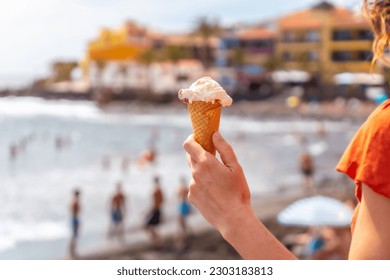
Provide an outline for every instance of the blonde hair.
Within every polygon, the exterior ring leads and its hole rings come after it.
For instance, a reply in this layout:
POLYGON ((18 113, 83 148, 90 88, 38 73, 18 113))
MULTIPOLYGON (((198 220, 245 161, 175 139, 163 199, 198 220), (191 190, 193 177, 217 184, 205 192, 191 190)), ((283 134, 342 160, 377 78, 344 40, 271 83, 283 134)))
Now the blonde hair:
POLYGON ((384 54, 385 50, 389 47, 390 41, 390 0, 364 0, 363 5, 363 10, 366 17, 370 20, 372 28, 375 34, 372 48, 373 52, 372 67, 373 68, 378 59, 382 59, 385 63, 390 65, 390 62, 384 58, 384 54))

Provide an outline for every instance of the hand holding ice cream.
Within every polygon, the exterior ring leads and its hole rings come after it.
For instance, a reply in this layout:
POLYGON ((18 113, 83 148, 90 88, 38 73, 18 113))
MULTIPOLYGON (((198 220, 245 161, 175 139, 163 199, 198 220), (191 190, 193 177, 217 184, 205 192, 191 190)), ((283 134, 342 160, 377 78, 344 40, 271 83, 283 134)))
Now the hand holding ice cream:
POLYGON ((202 77, 191 85, 188 89, 181 89, 178 94, 179 99, 184 103, 188 104, 188 108, 191 119, 195 140, 207 151, 214 155, 216 151, 212 140, 212 136, 214 132, 218 131, 219 127, 221 110, 222 106, 230 106, 232 103, 232 99, 220 85, 216 81, 209 77, 202 77))

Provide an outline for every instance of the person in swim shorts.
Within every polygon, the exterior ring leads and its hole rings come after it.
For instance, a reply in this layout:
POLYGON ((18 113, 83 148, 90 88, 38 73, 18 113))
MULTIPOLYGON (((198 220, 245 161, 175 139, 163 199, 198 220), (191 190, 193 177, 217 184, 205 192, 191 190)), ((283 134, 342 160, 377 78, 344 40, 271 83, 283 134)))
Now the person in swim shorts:
POLYGON ((110 236, 108 237, 113 237, 115 236, 121 239, 123 238, 124 232, 124 220, 126 208, 126 199, 124 194, 123 191, 122 183, 118 182, 116 186, 116 191, 113 195, 110 202, 110 207, 111 221, 108 235, 110 236))
POLYGON ((77 242, 77 241, 79 237, 80 221, 80 216, 79 218, 80 212, 80 191, 76 188, 73 193, 73 197, 71 203, 71 220, 72 234, 70 242, 69 250, 69 254, 71 258, 76 258, 77 256, 76 250, 77 242))

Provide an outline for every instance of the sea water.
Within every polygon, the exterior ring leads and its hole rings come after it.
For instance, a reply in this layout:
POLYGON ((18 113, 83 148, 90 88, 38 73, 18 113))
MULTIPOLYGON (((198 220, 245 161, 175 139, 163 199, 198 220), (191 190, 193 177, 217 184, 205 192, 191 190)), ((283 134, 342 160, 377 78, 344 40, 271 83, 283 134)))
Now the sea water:
MULTIPOLYGON (((114 191, 116 182, 122 182, 128 202, 126 226, 136 230, 141 228, 151 204, 152 178, 156 175, 160 176, 166 200, 164 211, 167 220, 176 218, 177 190, 181 176, 189 181, 191 176, 181 144, 192 131, 186 107, 182 109, 157 107, 143 111, 142 108, 122 110, 102 110, 89 101, 46 100, 28 97, 8 98, 0 98, 0 259, 40 259, 63 258, 66 254, 70 230, 70 205, 73 189, 81 189, 81 227, 80 250, 89 251, 105 244, 109 220, 109 199, 114 191), (141 153, 150 147, 151 142, 155 143, 157 157, 154 165, 138 166, 137 161, 141 153), (11 145, 16 145, 20 151, 13 159, 10 153, 11 145), (103 168, 102 163, 103 158, 109 158, 109 167, 103 168), (124 159, 129 161, 128 169, 121 168, 124 159)), ((333 168, 357 127, 348 121, 323 121, 327 137, 317 135, 318 121, 309 119, 255 119, 224 114, 221 121, 221 132, 232 145, 244 170, 253 195, 280 191, 281 188, 302 188, 302 179, 298 165, 299 155, 304 147, 314 156, 317 180, 326 177, 338 176, 333 168)))

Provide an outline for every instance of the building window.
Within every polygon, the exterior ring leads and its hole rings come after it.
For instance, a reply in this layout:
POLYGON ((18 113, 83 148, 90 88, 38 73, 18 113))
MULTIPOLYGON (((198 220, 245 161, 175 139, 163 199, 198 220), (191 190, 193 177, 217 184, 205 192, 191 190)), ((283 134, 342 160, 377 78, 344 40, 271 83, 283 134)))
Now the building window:
POLYGON ((239 48, 246 48, 248 45, 249 44, 245 41, 239 41, 239 48))
POLYGON ((221 50, 227 50, 227 44, 224 40, 220 40, 219 43, 218 48, 221 50))
POLYGON ((282 57, 284 61, 292 61, 293 59, 293 57, 291 53, 289 52, 283 52, 282 57))
POLYGON ((176 81, 179 82, 185 82, 189 80, 189 79, 188 75, 184 74, 180 74, 176 76, 176 81))
POLYGON ((157 40, 153 40, 153 48, 156 49, 160 49, 164 47, 164 41, 156 39, 157 40))
POLYGON ((238 40, 234 38, 230 38, 230 37, 228 38, 224 38, 220 40, 220 44, 219 45, 220 49, 224 50, 228 50, 236 48, 239 44, 238 40))
POLYGON ((273 44, 272 40, 244 40, 240 41, 240 47, 246 51, 253 52, 270 52, 271 49, 272 51, 273 44))
POLYGON ((312 30, 308 32, 307 31, 305 38, 306 41, 313 42, 319 42, 320 40, 320 36, 318 31, 316 30, 312 30))
POLYGON ((202 53, 198 47, 194 46, 192 46, 191 49, 191 51, 190 51, 192 55, 192 57, 195 59, 199 59, 199 61, 202 57, 202 53))
POLYGON ((293 42, 295 41, 295 37, 294 33, 290 31, 287 31, 283 33, 283 41, 286 42, 293 42))
POLYGON ((225 44, 226 48, 230 50, 231 49, 233 49, 239 46, 239 43, 237 39, 233 38, 229 38, 225 40, 225 44))
POLYGON ((358 61, 371 61, 371 60, 373 56, 372 52, 370 51, 358 51, 356 56, 358 61))
POLYGON ((358 39, 361 40, 371 40, 369 41, 373 40, 373 34, 371 30, 365 29, 367 30, 359 30, 358 33, 358 39))
POLYGON ((217 57, 216 58, 215 63, 217 67, 227 67, 229 62, 228 63, 228 58, 223 56, 219 56, 217 57))
POLYGON ((350 61, 351 59, 351 52, 345 51, 336 51, 332 53, 332 60, 336 62, 350 61))
POLYGON ((272 46, 272 42, 269 40, 257 40, 259 41, 255 41, 254 44, 256 48, 267 48, 272 46))
POLYGON ((354 61, 357 62, 365 62, 363 61, 369 62, 372 58, 372 52, 367 50, 362 50, 364 51, 337 51, 332 53, 332 60, 336 62, 354 61))
POLYGON ((308 57, 309 61, 318 61, 319 57, 317 52, 315 51, 309 51, 308 53, 308 57))
POLYGON ((334 41, 345 41, 352 40, 352 32, 349 30, 335 30, 334 32, 333 30, 333 35, 332 37, 334 41))

